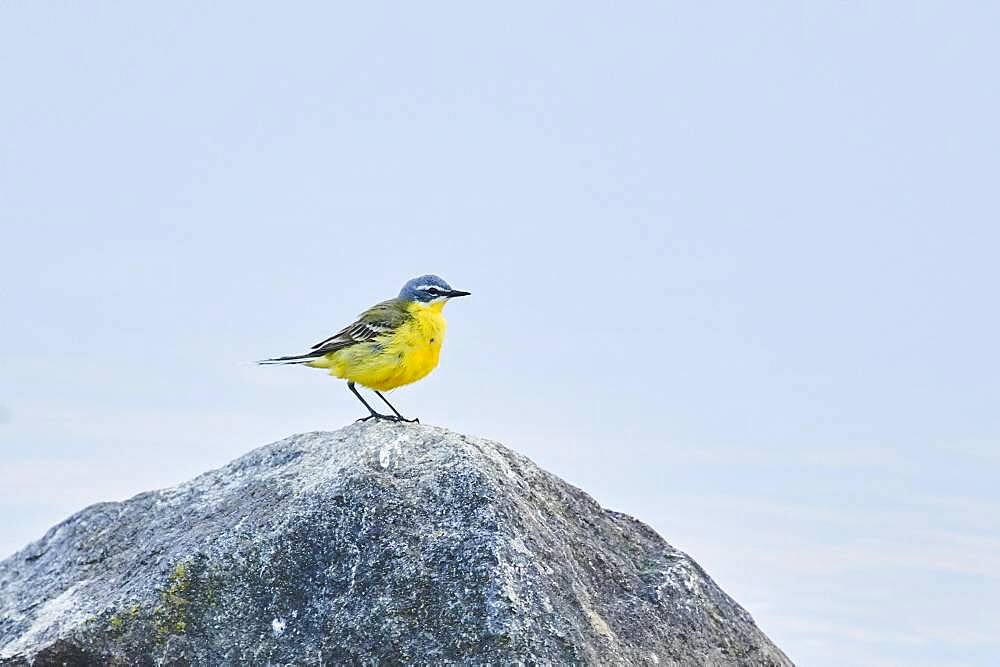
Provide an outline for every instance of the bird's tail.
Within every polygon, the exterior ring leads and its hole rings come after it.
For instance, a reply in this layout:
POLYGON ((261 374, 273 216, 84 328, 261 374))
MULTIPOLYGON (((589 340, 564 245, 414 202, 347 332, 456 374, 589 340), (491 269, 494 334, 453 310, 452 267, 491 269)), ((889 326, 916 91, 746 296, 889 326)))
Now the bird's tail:
POLYGON ((307 363, 323 356, 314 352, 305 354, 267 359, 256 361, 260 365, 302 364, 307 363))

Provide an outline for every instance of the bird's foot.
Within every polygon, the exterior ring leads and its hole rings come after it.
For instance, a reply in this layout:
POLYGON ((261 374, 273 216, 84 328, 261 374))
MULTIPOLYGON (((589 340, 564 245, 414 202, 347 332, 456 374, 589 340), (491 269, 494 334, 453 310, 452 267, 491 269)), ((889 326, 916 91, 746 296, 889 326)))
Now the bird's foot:
POLYGON ((357 419, 356 422, 365 422, 371 419, 382 420, 395 421, 399 421, 396 417, 389 415, 385 415, 378 413, 370 413, 370 415, 357 419))
POLYGON ((419 423, 419 418, 407 419, 397 415, 386 415, 373 412, 367 416, 357 419, 356 422, 365 422, 371 419, 382 420, 394 422, 415 423, 419 423))
POLYGON ((420 423, 419 418, 407 419, 399 416, 378 414, 372 414, 362 418, 357 419, 356 422, 365 422, 371 419, 381 420, 400 423, 420 423))

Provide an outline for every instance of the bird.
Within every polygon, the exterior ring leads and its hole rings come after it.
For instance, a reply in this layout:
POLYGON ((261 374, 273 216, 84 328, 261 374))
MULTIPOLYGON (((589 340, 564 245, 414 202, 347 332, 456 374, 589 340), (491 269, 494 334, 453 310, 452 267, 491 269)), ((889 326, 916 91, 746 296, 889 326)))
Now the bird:
POLYGON ((406 419, 381 393, 422 379, 437 367, 446 324, 441 310, 450 299, 466 296, 471 293, 454 289, 437 275, 427 274, 411 279, 404 284, 397 297, 378 303, 360 314, 356 321, 317 343, 306 353, 260 360, 259 365, 296 364, 327 370, 331 376, 347 380, 347 387, 370 413, 357 421, 366 421, 370 419, 419 423, 419 419, 406 419), (358 384, 373 391, 392 411, 392 415, 382 414, 373 409, 357 390, 358 384))

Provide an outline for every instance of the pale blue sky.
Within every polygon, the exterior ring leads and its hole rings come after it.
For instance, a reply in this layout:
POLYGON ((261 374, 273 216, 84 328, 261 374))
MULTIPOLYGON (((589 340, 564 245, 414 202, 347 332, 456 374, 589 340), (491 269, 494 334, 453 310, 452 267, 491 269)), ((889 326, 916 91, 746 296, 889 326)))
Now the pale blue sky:
POLYGON ((173 484, 293 432, 336 428, 363 414, 343 385, 309 369, 253 367, 251 359, 301 350, 419 273, 435 272, 474 295, 447 307, 450 325, 440 369, 423 383, 393 393, 398 408, 432 423, 501 440, 618 510, 638 516, 699 561, 801 665, 995 665, 1000 659, 1000 380, 998 288, 1000 119, 1000 11, 994 3, 690 3, 682 4, 369 7, 230 3, 7 3, 0 4, 0 308, 0 442, 2 461, 0 553, 9 554, 85 504, 173 484))

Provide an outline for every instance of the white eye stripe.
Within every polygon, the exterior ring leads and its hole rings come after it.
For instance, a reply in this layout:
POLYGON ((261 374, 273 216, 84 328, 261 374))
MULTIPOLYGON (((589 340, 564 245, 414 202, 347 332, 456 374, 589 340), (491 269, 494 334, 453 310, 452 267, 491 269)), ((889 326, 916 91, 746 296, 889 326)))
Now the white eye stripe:
POLYGON ((414 288, 417 290, 424 291, 428 291, 432 289, 443 291, 444 289, 437 285, 421 285, 414 288))

